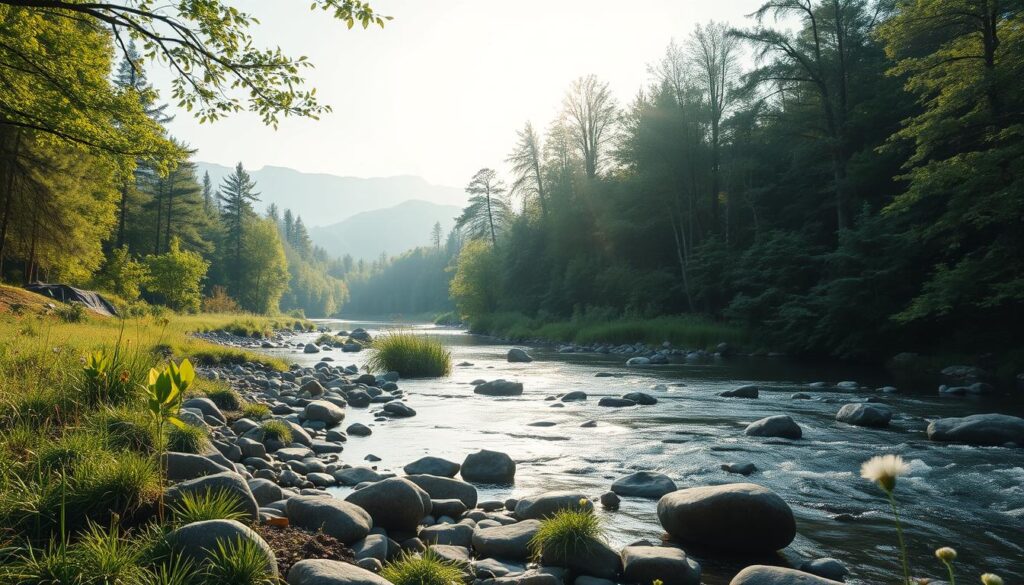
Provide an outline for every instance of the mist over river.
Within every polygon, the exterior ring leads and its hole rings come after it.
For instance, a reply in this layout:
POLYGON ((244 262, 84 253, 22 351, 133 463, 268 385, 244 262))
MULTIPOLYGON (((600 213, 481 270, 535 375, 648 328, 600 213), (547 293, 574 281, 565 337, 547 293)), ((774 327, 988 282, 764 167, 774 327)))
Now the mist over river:
MULTIPOLYGON (((898 394, 808 389, 809 382, 854 380, 871 389, 893 383, 884 372, 831 365, 811 366, 767 358, 734 358, 697 363, 676 362, 663 366, 625 367, 626 355, 560 354, 552 348, 530 348, 533 363, 508 363, 505 354, 512 345, 434 325, 407 325, 419 333, 438 337, 452 352, 454 368, 449 378, 398 381, 416 417, 375 422, 370 408, 348 408, 344 426, 358 421, 374 429, 370 437, 349 437, 341 460, 401 474, 402 466, 427 454, 461 462, 468 453, 484 448, 507 452, 518 464, 514 487, 480 489, 481 500, 518 497, 550 490, 573 489, 598 497, 618 478, 638 470, 668 474, 680 488, 745 481, 768 486, 788 502, 797 517, 798 537, 778 558, 758 561, 796 566, 805 559, 837 557, 850 568, 849 583, 896 583, 900 572, 890 512, 879 488, 858 476, 860 464, 874 454, 899 453, 911 464, 911 474, 900 479, 897 489, 915 575, 939 578, 944 572, 932 552, 941 545, 955 546, 960 579, 973 584, 981 572, 998 572, 1008 584, 1024 582, 1024 449, 958 446, 928 442, 924 432, 930 419, 994 411, 1022 416, 1024 404, 1020 396, 984 399, 940 398, 934 386, 899 388, 898 394), (835 422, 835 414, 843 404, 862 401, 875 395, 895 412, 889 429, 868 429, 835 422), (789 414, 803 429, 803 439, 795 441, 744 436, 746 424, 773 414, 789 414), (523 395, 504 398, 475 395, 470 380, 502 378, 524 383, 523 395), (647 392, 659 399, 656 405, 621 408, 598 407, 598 399, 633 391, 647 392), (717 393, 747 384, 759 385, 759 400, 717 397, 717 393), (747 478, 722 471, 721 464, 753 462, 759 470, 747 478), (563 403, 545 399, 574 390, 587 392, 588 401, 563 403), (796 390, 812 395, 810 400, 790 399, 796 390), (363 461, 369 453, 381 458, 377 464, 363 461), (552 427, 527 426, 538 421, 554 422, 552 427), (587 420, 599 421, 595 428, 580 427, 587 420), (613 373, 614 377, 594 377, 599 372, 613 373)), ((625 497, 618 511, 597 510, 605 521, 610 543, 617 548, 639 539, 658 540, 663 533, 656 515, 656 501, 625 497)), ((370 352, 304 354, 294 349, 261 350, 307 366, 329 355, 337 365, 364 364, 370 352)), ((699 551, 688 551, 703 564, 705 584, 724 584, 741 567, 752 562, 705 558, 699 551)), ((395 324, 357 321, 320 321, 332 331, 364 327, 374 335, 395 324)), ((305 333, 292 341, 312 341, 318 335, 305 333)), ((349 488, 331 488, 340 497, 349 488)))

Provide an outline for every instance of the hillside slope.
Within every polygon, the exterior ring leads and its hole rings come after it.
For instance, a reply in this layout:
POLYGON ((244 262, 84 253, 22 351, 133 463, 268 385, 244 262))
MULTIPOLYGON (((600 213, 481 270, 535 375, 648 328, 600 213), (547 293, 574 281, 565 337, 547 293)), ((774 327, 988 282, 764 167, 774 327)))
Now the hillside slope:
POLYGON ((356 259, 374 260, 382 254, 395 255, 418 246, 430 245, 432 228, 437 222, 441 223, 444 236, 448 235, 461 211, 460 207, 436 204, 431 202, 414 200, 404 202, 389 208, 364 212, 332 225, 310 229, 310 235, 314 242, 327 250, 329 254, 340 256, 349 254, 356 259))

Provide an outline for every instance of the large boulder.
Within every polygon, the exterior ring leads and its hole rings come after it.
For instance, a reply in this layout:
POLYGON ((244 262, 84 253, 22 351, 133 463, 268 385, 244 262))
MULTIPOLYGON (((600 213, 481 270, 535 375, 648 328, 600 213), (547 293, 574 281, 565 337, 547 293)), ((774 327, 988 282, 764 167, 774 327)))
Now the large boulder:
POLYGON ((344 562, 325 559, 305 559, 293 565, 287 575, 287 585, 392 585, 388 581, 374 573, 351 564, 344 562))
POLYGON ((196 409, 202 412, 203 416, 209 416, 217 420, 223 425, 227 420, 221 411, 211 399, 204 397, 197 397, 186 400, 181 404, 181 408, 192 409, 196 409))
POLYGON ((864 403, 851 403, 843 406, 838 412, 836 416, 837 421, 857 426, 880 428, 887 427, 892 417, 891 411, 864 403))
POLYGON ((623 582, 647 585, 659 579, 664 585, 700 585, 701 567, 699 563, 688 558, 685 552, 681 549, 671 547, 649 546, 626 546, 621 553, 623 568, 623 582))
POLYGON ((461 467, 460 464, 437 457, 429 456, 425 456, 406 465, 403 469, 407 475, 418 475, 422 474, 453 478, 459 471, 461 467))
POLYGON ((472 544, 478 556, 512 560, 524 560, 530 558, 531 554, 529 543, 540 528, 540 520, 526 520, 517 523, 474 530, 472 544))
POLYGON ((831 580, 807 573, 788 568, 760 565, 751 565, 741 571, 730 581, 730 585, 841 585, 841 582, 831 580))
POLYGON ((469 510, 477 507, 478 495, 476 488, 469 483, 451 478, 425 474, 410 475, 405 478, 418 486, 423 490, 434 500, 440 500, 459 499, 469 510))
POLYGON ((752 399, 757 399, 759 396, 759 390, 757 386, 753 385, 745 385, 732 390, 723 391, 718 395, 724 397, 730 397, 752 399))
POLYGON ((222 547, 229 550, 242 540, 254 543, 260 551, 266 573, 277 577, 277 562, 273 550, 255 531, 235 520, 208 520, 191 523, 169 532, 166 538, 170 548, 184 559, 192 562, 198 568, 214 555, 219 553, 222 547))
POLYGON ((587 400, 588 396, 585 392, 576 390, 578 391, 571 391, 565 394, 561 397, 561 401, 564 402, 583 401, 587 400))
POLYGON ((239 474, 233 471, 225 471, 178 483, 168 489, 165 495, 165 502, 172 508, 180 503, 182 496, 187 493, 196 494, 223 492, 228 493, 238 501, 242 511, 248 519, 255 520, 259 518, 258 505, 245 479, 239 474))
POLYGON ((474 393, 489 396, 510 396, 521 395, 523 392, 523 384, 519 382, 513 382, 500 379, 478 384, 474 389, 474 393))
POLYGON ((654 499, 658 499, 666 494, 677 490, 676 484, 666 475, 660 473, 640 471, 616 480, 611 487, 611 491, 621 496, 633 496, 654 499))
POLYGON ((516 468, 515 462, 505 453, 485 449, 478 452, 467 455, 461 467, 460 473, 464 480, 477 483, 502 484, 513 484, 516 468))
POLYGON ((802 436, 802 430, 790 416, 786 415, 777 415, 764 418, 754 422, 747 426, 744 433, 749 436, 768 437, 778 437, 790 439, 800 439, 802 436))
POLYGON ((374 558, 382 562, 386 562, 388 553, 388 540, 387 536, 380 534, 368 534, 365 538, 353 544, 351 547, 357 560, 369 558, 374 558))
POLYGON ((255 478, 247 481, 247 483, 258 505, 262 506, 274 502, 284 499, 284 492, 276 483, 270 480, 261 478, 255 478))
POLYGON ((1014 444, 1018 446, 1024 446, 1024 418, 1001 414, 976 414, 968 416, 938 419, 930 423, 927 429, 928 439, 935 441, 960 443, 983 446, 996 446, 1008 444, 1014 444))
POLYGON ((511 348, 507 354, 507 361, 513 363, 525 363, 532 362, 533 358, 522 349, 518 348, 511 348))
POLYGON ((378 482, 386 477, 369 468, 365 467, 352 467, 337 470, 333 474, 339 485, 346 486, 355 486, 361 483, 368 482, 378 482))
POLYGON ((311 343, 307 343, 304 347, 303 352, 307 354, 313 354, 318 353, 322 350, 316 345, 311 343))
POLYGON ((614 580, 622 570, 622 560, 619 554, 603 541, 593 537, 588 537, 571 547, 554 547, 542 549, 541 554, 541 563, 545 566, 556 566, 563 567, 576 574, 581 574, 604 579, 614 580))
POLYGON ((682 489, 663 496, 658 502, 657 513, 662 526, 674 539, 684 545, 695 545, 729 552, 752 553, 769 553, 786 547, 796 536, 796 526, 792 511, 785 501, 769 489, 752 483, 734 483, 722 485, 682 489))
POLYGON ((229 471, 233 471, 205 456, 187 453, 169 452, 163 456, 167 480, 175 481, 189 480, 208 475, 229 471))
POLYGON ((307 404, 303 412, 303 419, 311 421, 322 422, 329 426, 333 426, 341 422, 345 417, 345 410, 330 402, 325 400, 316 400, 307 404))
POLYGON ((424 527, 419 531, 418 536, 425 544, 430 545, 436 544, 469 547, 472 543, 472 538, 474 531, 473 527, 466 524, 438 524, 436 525, 424 527))
POLYGON ((344 543, 349 545, 363 539, 369 532, 372 526, 372 519, 369 513, 362 508, 346 501, 324 496, 296 496, 288 499, 285 506, 285 511, 290 523, 301 528, 315 531, 320 530, 344 543))
POLYGON ((378 526, 388 531, 415 532, 421 520, 431 512, 430 499, 429 494, 407 479, 401 478, 390 478, 366 486, 353 492, 346 497, 346 501, 362 508, 368 512, 373 519, 374 526, 378 526))
POLYGON ((525 497, 519 500, 515 507, 515 517, 521 520, 530 519, 542 519, 553 515, 560 510, 568 509, 580 511, 593 511, 593 505, 585 494, 572 491, 553 491, 543 493, 535 496, 525 497))

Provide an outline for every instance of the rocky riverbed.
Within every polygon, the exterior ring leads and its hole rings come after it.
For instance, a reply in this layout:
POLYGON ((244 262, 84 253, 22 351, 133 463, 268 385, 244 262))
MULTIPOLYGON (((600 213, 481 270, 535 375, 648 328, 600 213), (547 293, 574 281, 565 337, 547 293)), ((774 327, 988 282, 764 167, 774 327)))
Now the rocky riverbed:
MULTIPOLYGON (((225 380, 249 401, 266 403, 277 420, 291 428, 292 441, 286 444, 267 431, 265 421, 231 419, 206 398, 185 403, 186 420, 210 427, 217 451, 205 455, 169 454, 168 475, 178 482, 170 494, 219 487, 239 494, 252 520, 320 530, 352 548, 358 569, 341 561, 313 560, 295 562, 286 576, 291 584, 380 582, 374 572, 402 552, 430 549, 464 567, 466 574, 486 583, 528 582, 536 585, 626 583, 778 583, 879 582, 895 574, 895 559, 880 492, 855 476, 858 462, 888 447, 907 456, 916 475, 966 476, 951 494, 974 482, 972 497, 987 498, 969 518, 984 526, 982 533, 969 533, 968 565, 1020 577, 1014 553, 1024 507, 1020 485, 1024 420, 1009 416, 926 417, 906 412, 918 396, 903 397, 893 388, 846 383, 741 384, 735 379, 681 382, 665 374, 634 373, 637 366, 610 368, 605 360, 570 364, 578 376, 554 375, 565 352, 512 351, 501 345, 456 344, 456 374, 444 381, 404 381, 395 374, 370 375, 359 368, 360 354, 312 345, 317 336, 285 334, 259 342, 215 333, 206 336, 222 343, 252 346, 304 364, 281 374, 254 364, 202 369, 200 374, 225 380), (596 508, 611 533, 607 542, 594 543, 581 558, 543 558, 540 567, 532 564, 527 544, 545 515, 562 507, 596 508), (934 472, 943 460, 952 469, 934 472), (342 355, 356 363, 341 365, 342 355)), ((952 509, 943 485, 909 479, 909 530, 927 555, 938 545, 964 543, 963 518, 952 509), (934 517, 915 518, 922 508, 934 517)), ((200 534, 239 534, 260 539, 235 523, 218 521, 200 534)), ((688 361, 689 353, 664 353, 688 361)), ((949 415, 976 408, 948 408, 949 415)), ((923 565, 920 574, 940 574, 923 565)))

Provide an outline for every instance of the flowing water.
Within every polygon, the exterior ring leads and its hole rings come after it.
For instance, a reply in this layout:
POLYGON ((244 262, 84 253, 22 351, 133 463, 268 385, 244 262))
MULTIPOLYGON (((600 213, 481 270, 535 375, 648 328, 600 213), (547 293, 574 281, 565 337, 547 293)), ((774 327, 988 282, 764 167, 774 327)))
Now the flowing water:
MULTIPOLYGON (((981 571, 999 573, 1007 584, 1024 582, 1024 449, 953 446, 928 442, 924 432, 928 419, 985 412, 1023 415, 1021 398, 990 400, 939 399, 934 386, 901 389, 897 394, 808 390, 809 382, 853 380, 872 388, 890 383, 883 372, 844 367, 795 365, 778 359, 744 358, 637 368, 624 366, 625 355, 560 354, 550 349, 532 348, 533 363, 507 363, 505 355, 511 345, 433 325, 416 325, 417 332, 437 337, 452 350, 455 367, 449 378, 399 381, 408 403, 418 414, 413 418, 374 422, 369 409, 349 408, 345 425, 360 421, 374 429, 371 437, 350 437, 343 454, 344 462, 400 472, 403 465, 427 454, 460 461, 469 453, 484 448, 508 452, 518 464, 515 487, 481 489, 481 500, 519 497, 548 490, 573 489, 595 497, 608 490, 614 479, 639 470, 665 472, 680 488, 743 481, 766 485, 788 502, 797 517, 798 537, 779 557, 757 560, 764 563, 797 565, 804 560, 828 556, 840 559, 851 569, 850 583, 897 583, 900 572, 891 514, 879 488, 859 477, 860 464, 874 454, 897 453, 910 463, 911 475, 900 479, 897 491, 915 575, 939 578, 946 575, 931 551, 946 544, 957 548, 961 581, 975 584, 981 571), (837 423, 833 417, 843 403, 863 401, 868 395, 879 395, 896 413, 889 429, 868 429, 837 423), (804 430, 799 442, 744 436, 744 427, 752 421, 774 414, 790 414, 804 430), (522 396, 500 398, 474 395, 470 380, 501 378, 524 382, 522 396), (659 404, 617 409, 597 406, 600 396, 618 396, 631 391, 644 391, 656 397, 659 404), (762 388, 758 400, 717 397, 717 392, 753 383, 762 388), (747 478, 721 471, 722 463, 750 461, 760 470, 747 478), (545 398, 574 390, 586 391, 589 400, 562 404, 545 398), (795 391, 810 393, 812 400, 791 400, 795 391), (363 462, 368 453, 382 458, 377 464, 363 462), (527 426, 540 420, 556 423, 548 427, 527 426), (580 427, 587 420, 598 420, 596 428, 580 427), (597 372, 612 372, 616 377, 594 377, 597 372)), ((654 501, 625 497, 619 511, 602 511, 611 544, 618 547, 640 539, 657 540, 662 534, 654 501)), ((706 584, 723 584, 751 559, 714 559, 693 555, 703 563, 706 584)), ((268 351, 307 366, 331 355, 337 365, 364 364, 368 353, 303 354, 290 349, 268 351)), ((371 322, 323 321, 333 331, 363 326, 373 334, 393 324, 371 322)))

